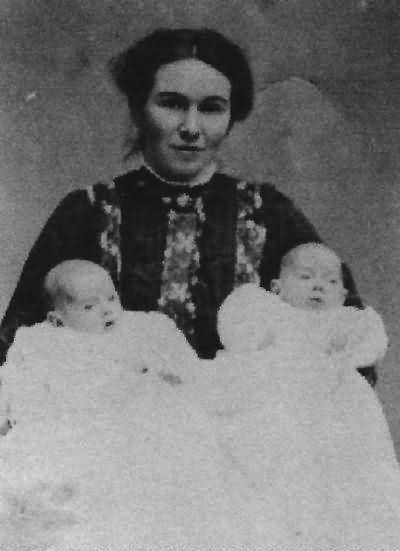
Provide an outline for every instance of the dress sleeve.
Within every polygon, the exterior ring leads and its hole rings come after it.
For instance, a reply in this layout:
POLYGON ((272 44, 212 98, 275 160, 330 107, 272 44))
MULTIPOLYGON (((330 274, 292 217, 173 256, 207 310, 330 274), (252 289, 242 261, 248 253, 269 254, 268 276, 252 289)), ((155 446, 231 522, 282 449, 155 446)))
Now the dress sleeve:
POLYGON ((267 234, 263 258, 260 268, 261 285, 269 291, 272 278, 277 277, 282 257, 291 249, 300 244, 308 242, 320 242, 322 241, 315 228, 302 212, 297 208, 291 200, 268 184, 264 184, 261 188, 261 192, 263 199, 265 223, 267 234))
MULTIPOLYGON (((298 245, 309 242, 323 242, 315 228, 300 209, 287 197, 268 184, 264 184, 262 188, 265 222, 267 233, 267 238, 260 270, 261 285, 269 291, 272 279, 278 276, 281 259, 289 250, 298 245)), ((352 274, 348 266, 343 263, 342 268, 343 278, 348 294, 345 305, 362 308, 362 303, 352 274)))
POLYGON ((19 280, 0 327, 0 364, 5 361, 8 348, 13 340, 16 330, 22 325, 31 325, 44 319, 44 313, 42 303, 42 285, 45 274, 55 265, 59 262, 70 258, 85 258, 94 260, 96 248, 96 221, 93 216, 93 210, 85 190, 76 190, 65 197, 52 214, 45 225, 31 250, 25 263, 19 280))

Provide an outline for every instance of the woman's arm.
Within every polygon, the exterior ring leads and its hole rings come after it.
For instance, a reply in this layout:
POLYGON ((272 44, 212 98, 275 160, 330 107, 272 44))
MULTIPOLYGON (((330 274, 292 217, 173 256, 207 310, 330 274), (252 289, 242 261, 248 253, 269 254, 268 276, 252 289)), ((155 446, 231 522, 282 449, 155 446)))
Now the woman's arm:
POLYGON ((93 259, 96 249, 96 228, 90 203, 84 190, 78 190, 71 193, 64 198, 50 217, 35 243, 25 263, 18 283, 0 326, 0 364, 5 361, 8 348, 13 341, 16 330, 22 325, 30 325, 43 319, 44 315, 42 300, 42 286, 45 273, 60 261, 71 258, 82 258, 93 259))

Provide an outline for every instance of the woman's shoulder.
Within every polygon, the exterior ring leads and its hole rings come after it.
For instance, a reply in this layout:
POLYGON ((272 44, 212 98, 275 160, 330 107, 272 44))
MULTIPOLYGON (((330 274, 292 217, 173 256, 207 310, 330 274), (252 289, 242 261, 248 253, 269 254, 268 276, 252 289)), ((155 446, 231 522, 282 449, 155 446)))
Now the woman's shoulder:
POLYGON ((220 184, 225 183, 225 189, 235 189, 238 195, 238 199, 241 203, 250 205, 258 211, 268 212, 271 216, 275 211, 277 216, 292 216, 292 213, 296 211, 296 207, 292 199, 291 199, 271 183, 266 181, 260 181, 232 176, 222 173, 215 174, 215 181, 216 187, 220 189, 222 194, 223 185, 220 184))

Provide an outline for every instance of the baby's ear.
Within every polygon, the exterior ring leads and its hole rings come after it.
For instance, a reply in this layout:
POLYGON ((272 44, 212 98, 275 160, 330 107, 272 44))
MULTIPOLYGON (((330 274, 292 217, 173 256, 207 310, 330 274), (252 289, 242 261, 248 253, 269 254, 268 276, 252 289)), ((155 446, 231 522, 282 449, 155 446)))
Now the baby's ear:
POLYGON ((281 291, 281 283, 279 279, 272 279, 271 282, 270 288, 271 292, 277 295, 280 295, 281 291))
POLYGON ((48 312, 46 317, 48 322, 55 327, 59 327, 64 325, 60 315, 55 311, 53 310, 48 312))

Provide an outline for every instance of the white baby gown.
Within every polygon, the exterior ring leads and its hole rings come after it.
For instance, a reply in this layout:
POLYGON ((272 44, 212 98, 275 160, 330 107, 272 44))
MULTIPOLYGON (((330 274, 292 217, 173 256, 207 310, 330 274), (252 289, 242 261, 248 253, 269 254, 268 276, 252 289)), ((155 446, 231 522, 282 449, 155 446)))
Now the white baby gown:
POLYGON ((351 362, 360 360, 372 362, 382 357, 386 344, 386 337, 380 318, 370 310, 362 315, 353 309, 342 308, 335 314, 302 312, 282 303, 277 297, 249 284, 234 292, 220 311, 219 328, 222 342, 233 351, 221 352, 215 360, 207 362, 207 375, 197 382, 203 386, 200 394, 219 435, 219 441, 262 498, 266 495, 277 503, 288 524, 298 536, 298 544, 293 548, 317 551, 371 551, 400 549, 400 474, 388 427, 376 394, 351 362), (365 345, 357 329, 358 324, 364 332, 367 327, 372 327, 376 340, 365 345), (348 351, 342 341, 341 326, 348 332, 348 351), (258 350, 256 344, 263 342, 264 349, 258 350))
POLYGON ((121 325, 105 335, 80 334, 65 328, 54 328, 46 323, 19 330, 5 365, 1 368, 3 408, 14 426, 0 441, 0 549, 6 551, 268 551, 293 549, 296 540, 274 501, 254 487, 246 472, 233 459, 210 419, 197 403, 199 388, 195 383, 198 367, 197 358, 173 323, 162 314, 125 313, 121 325))

